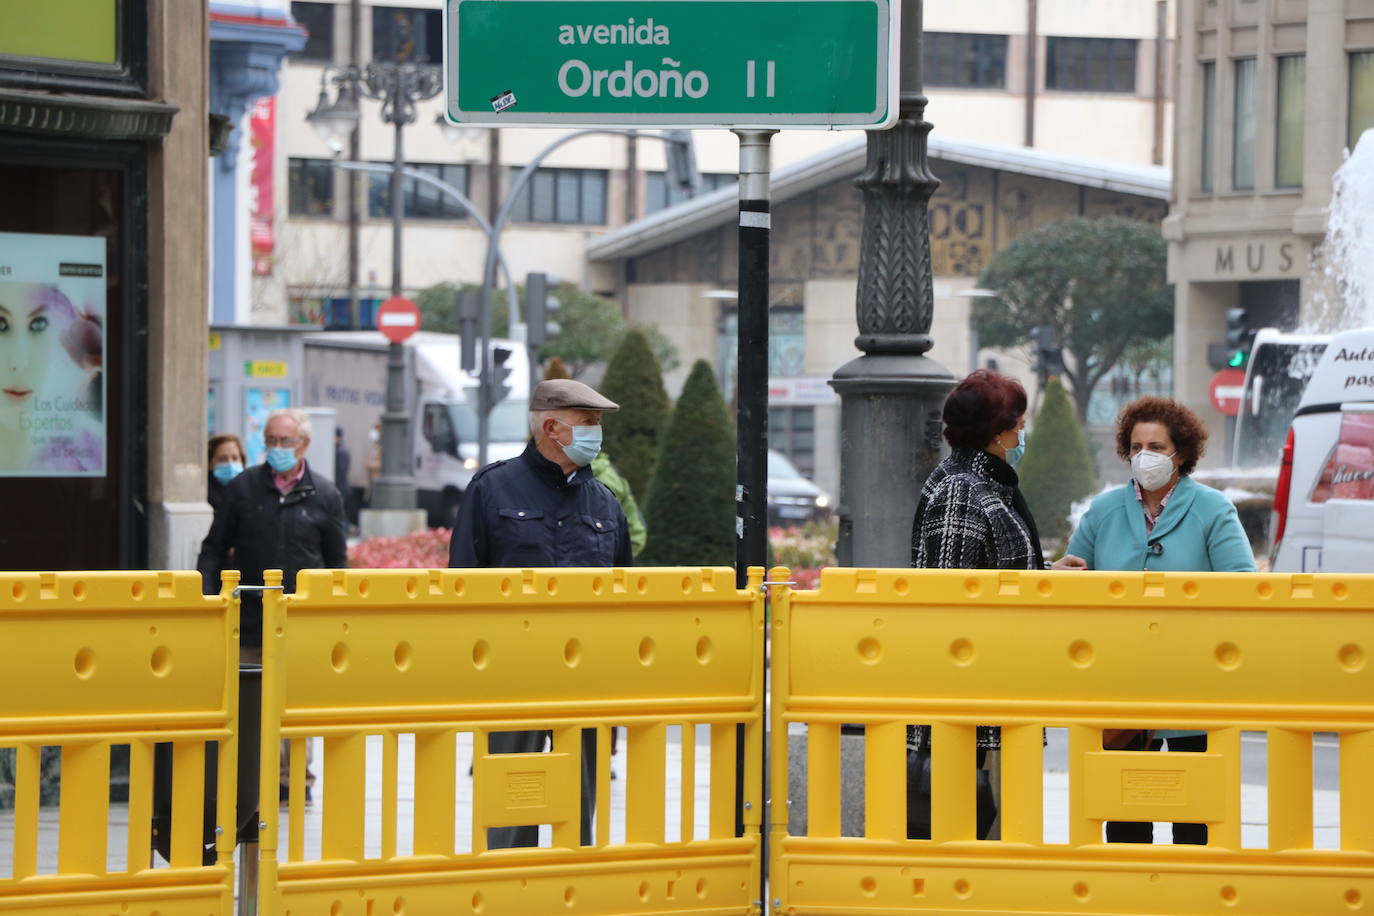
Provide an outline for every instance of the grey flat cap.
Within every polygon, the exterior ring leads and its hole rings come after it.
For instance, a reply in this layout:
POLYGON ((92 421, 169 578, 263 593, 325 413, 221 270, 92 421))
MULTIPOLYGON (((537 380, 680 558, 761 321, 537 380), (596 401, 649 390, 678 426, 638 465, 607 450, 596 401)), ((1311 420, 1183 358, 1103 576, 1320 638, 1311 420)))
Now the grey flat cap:
POLYGON ((565 409, 618 410, 619 405, 602 396, 589 386, 580 382, 568 379, 543 380, 535 387, 529 409, 533 411, 565 409))

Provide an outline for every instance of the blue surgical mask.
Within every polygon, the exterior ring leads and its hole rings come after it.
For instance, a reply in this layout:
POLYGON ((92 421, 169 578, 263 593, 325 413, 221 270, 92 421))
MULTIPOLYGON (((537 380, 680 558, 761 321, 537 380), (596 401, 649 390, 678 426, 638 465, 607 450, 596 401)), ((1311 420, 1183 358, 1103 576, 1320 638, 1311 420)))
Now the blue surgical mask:
POLYGON ((600 452, 603 438, 603 432, 601 426, 573 426, 562 421, 557 421, 562 425, 567 426, 572 430, 573 440, 571 444, 561 446, 568 457, 579 467, 585 467, 591 464, 600 452))
POLYGON ((227 483, 243 471, 243 463, 231 461, 217 465, 212 470, 213 475, 220 483, 227 483))
POLYGON ((294 448, 274 447, 267 450, 266 462, 276 472, 280 474, 289 471, 295 467, 298 461, 294 448))
POLYGON ((1006 461, 1010 466, 1015 467, 1024 455, 1026 444, 1024 430, 1018 430, 1018 444, 1015 446, 1006 450, 1006 461))

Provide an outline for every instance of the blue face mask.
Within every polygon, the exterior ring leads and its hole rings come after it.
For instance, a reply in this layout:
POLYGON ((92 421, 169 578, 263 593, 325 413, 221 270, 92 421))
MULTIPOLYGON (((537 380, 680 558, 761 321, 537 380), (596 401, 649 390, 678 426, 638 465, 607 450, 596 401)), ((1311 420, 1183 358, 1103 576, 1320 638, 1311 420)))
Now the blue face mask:
POLYGON ((1011 466, 1015 467, 1024 455, 1026 444, 1024 430, 1018 430, 1018 444, 1011 448, 1007 449, 1005 461, 1011 466))
POLYGON ((215 479, 222 483, 227 483, 243 471, 243 465, 239 462, 233 461, 217 465, 211 470, 215 479))
POLYGON ((291 470, 296 466, 298 460, 294 449, 279 447, 274 447, 267 450, 266 462, 276 472, 281 474, 291 470))
POLYGON ((571 444, 565 445, 560 444, 567 456, 579 467, 585 467, 591 464, 600 452, 603 438, 603 432, 601 426, 573 426, 562 421, 557 421, 562 425, 567 426, 572 430, 573 440, 571 444))

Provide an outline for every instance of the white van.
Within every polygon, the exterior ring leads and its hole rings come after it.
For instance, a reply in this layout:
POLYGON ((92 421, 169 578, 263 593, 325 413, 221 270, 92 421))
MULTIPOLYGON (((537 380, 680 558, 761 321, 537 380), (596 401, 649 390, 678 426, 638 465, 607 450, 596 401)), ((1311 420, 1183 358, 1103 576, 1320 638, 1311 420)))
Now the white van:
POLYGON ((1374 327, 1335 334, 1326 345, 1297 406, 1282 449, 1272 525, 1271 570, 1278 572, 1367 572, 1374 568, 1374 327))

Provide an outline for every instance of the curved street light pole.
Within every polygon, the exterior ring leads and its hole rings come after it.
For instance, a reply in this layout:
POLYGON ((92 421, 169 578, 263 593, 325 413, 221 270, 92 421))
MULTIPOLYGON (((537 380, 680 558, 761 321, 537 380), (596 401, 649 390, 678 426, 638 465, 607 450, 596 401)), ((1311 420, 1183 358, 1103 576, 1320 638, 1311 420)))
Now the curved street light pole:
MULTIPOLYGON (((491 226, 481 288, 480 335, 482 344, 480 357, 482 394, 479 415, 479 468, 488 464, 488 455, 492 375, 492 363, 489 343, 491 336, 491 304, 500 237, 519 197, 539 167, 547 157, 564 144, 589 135, 615 135, 659 140, 669 144, 678 144, 687 142, 663 135, 642 133, 632 129, 591 128, 578 130, 562 135, 537 153, 514 179, 491 226)), ((510 324, 513 332, 521 320, 513 282, 511 283, 511 303, 510 324)))

